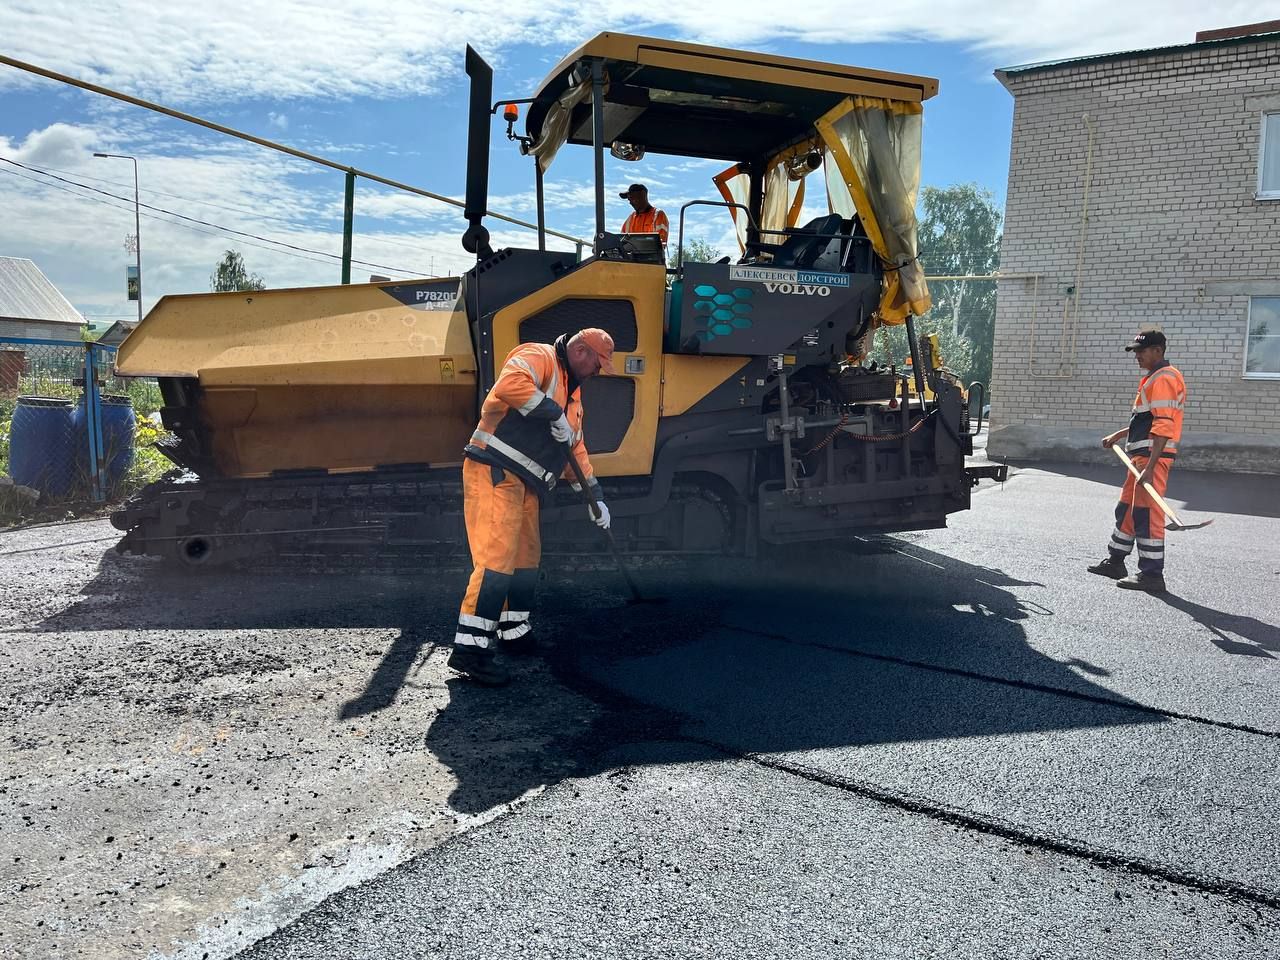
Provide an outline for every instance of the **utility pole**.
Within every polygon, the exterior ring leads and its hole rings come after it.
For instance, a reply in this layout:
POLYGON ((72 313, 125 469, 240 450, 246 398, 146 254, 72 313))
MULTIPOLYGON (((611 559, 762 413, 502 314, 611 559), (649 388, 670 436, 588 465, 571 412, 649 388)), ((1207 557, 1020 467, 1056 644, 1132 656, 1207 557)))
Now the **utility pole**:
MULTIPOLYGON (((140 211, 137 162, 134 156, 95 152, 94 156, 98 158, 108 158, 127 159, 132 162, 135 182, 135 234, 133 240, 133 247, 136 254, 137 284, 137 304, 138 322, 142 322, 143 316, 142 283, 142 268, 140 230, 140 211)), ((130 247, 126 239, 126 250, 130 247)))

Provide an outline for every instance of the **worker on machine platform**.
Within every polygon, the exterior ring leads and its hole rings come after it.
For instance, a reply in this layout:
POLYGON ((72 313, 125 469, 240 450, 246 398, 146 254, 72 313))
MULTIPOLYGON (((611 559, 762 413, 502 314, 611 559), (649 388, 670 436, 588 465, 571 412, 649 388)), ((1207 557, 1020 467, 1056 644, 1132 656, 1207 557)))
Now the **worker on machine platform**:
POLYGON ((629 201, 633 209, 624 222, 621 229, 622 234, 646 233, 659 235, 663 248, 667 245, 669 230, 669 222, 666 214, 660 209, 654 207, 649 203, 647 187, 643 184, 630 184, 626 191, 619 194, 620 198, 629 201))
POLYGON ((1154 592, 1164 592, 1165 514, 1141 485, 1148 482, 1162 498, 1181 435, 1186 386, 1182 373, 1165 359, 1166 336, 1158 330, 1140 332, 1124 350, 1134 353, 1138 366, 1145 371, 1135 398, 1130 425, 1103 438, 1102 445, 1108 449, 1125 438, 1125 449, 1142 475, 1139 479, 1129 472, 1116 511, 1116 527, 1108 544, 1108 558, 1088 568, 1089 572, 1115 579, 1119 587, 1154 592), (1129 575, 1124 561, 1136 544, 1138 552, 1138 572, 1129 575))
POLYGON ((496 686, 506 683, 510 674, 496 655, 498 646, 508 653, 530 653, 534 642, 530 620, 541 553, 539 522, 540 498, 549 494, 559 478, 571 479, 567 457, 575 457, 600 512, 593 520, 606 530, 611 522, 584 445, 580 383, 601 372, 612 376, 613 340, 605 330, 590 328, 558 338, 554 344, 522 343, 508 355, 482 406, 480 421, 463 453, 464 520, 474 568, 460 610, 449 666, 482 684, 496 686))

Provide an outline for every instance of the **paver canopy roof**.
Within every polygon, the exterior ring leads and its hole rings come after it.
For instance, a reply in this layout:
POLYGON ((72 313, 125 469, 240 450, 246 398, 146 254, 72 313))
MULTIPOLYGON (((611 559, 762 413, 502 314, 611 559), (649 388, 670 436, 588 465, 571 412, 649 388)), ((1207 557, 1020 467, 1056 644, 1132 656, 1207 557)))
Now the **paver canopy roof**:
MULTIPOLYGON (((579 63, 602 58, 607 78, 604 111, 604 143, 618 140, 643 145, 647 152, 737 161, 756 159, 812 133, 814 122, 847 97, 859 95, 918 103, 937 93, 937 80, 924 77, 624 34, 602 33, 566 57, 545 80, 528 112, 527 133, 539 141, 550 105, 590 76, 579 63)), ((573 105, 567 140, 581 145, 592 143, 590 96, 573 105)))

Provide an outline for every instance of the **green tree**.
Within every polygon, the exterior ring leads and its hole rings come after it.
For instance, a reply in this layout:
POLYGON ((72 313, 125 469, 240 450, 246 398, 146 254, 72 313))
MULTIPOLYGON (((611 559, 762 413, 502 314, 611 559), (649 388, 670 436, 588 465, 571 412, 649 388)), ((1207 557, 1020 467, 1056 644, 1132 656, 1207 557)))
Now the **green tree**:
MULTIPOLYGON (((928 276, 987 275, 998 270, 1003 217, 991 193, 970 182, 945 188, 926 187, 922 192, 917 251, 928 276)), ((938 332, 947 365, 967 380, 990 381, 993 347, 996 283, 990 280, 962 280, 929 282, 934 307, 920 325, 922 333, 938 332)))
POLYGON ((266 284, 261 276, 248 273, 241 254, 235 251, 227 250, 223 258, 218 264, 210 278, 212 292, 264 290, 266 284))
POLYGON ((722 258, 723 254, 715 245, 700 238, 685 239, 683 246, 683 260, 688 262, 707 263, 713 263, 722 258))

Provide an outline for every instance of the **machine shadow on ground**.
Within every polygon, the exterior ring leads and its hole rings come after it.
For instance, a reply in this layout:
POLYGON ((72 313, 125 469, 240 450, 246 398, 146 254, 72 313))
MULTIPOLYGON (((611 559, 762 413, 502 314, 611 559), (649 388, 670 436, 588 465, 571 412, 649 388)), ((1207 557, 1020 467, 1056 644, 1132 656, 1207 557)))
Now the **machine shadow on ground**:
MULTIPOLYGON (((1029 646, 1023 623, 1054 611, 1011 590, 1035 585, 895 539, 863 542, 843 550, 806 549, 760 563, 717 564, 714 570, 650 573, 639 580, 645 593, 665 595, 667 603, 628 606, 616 574, 552 575, 544 582, 535 619, 541 647, 535 656, 513 661, 514 680, 506 689, 486 689, 456 676, 447 681, 451 700, 423 732, 424 744, 458 779, 450 804, 464 814, 485 811, 566 776, 598 773, 615 747, 638 743, 669 744, 674 762, 687 762, 691 743, 699 759, 717 760, 735 753, 794 752, 914 741, 1159 722, 1149 713, 1026 689, 1028 684, 1123 701, 1092 681, 1107 672, 1094 664, 1055 661, 1029 646)), ((173 643, 182 643, 183 631, 391 629, 399 632, 382 653, 362 691, 335 706, 334 724, 392 708, 427 654, 450 639, 465 576, 267 575, 241 572, 192 577, 160 574, 157 565, 111 554, 75 605, 42 621, 43 631, 152 630, 176 632, 173 643)))
POLYGON ((609 606, 565 612, 574 585, 557 584, 544 593, 539 624, 544 647, 539 659, 558 683, 548 689, 518 676, 512 688, 496 692, 453 680, 451 702, 426 734, 426 746, 452 768, 459 781, 450 804, 474 813, 515 798, 539 782, 495 783, 462 732, 502 717, 510 738, 519 738, 531 710, 518 694, 537 701, 562 688, 588 698, 599 710, 587 729, 553 732, 553 754, 575 758, 578 777, 605 771, 615 747, 645 743, 679 763, 745 754, 855 749, 870 745, 1162 722, 1089 679, 1107 674, 1105 668, 1077 660, 1058 662, 1029 647, 1023 624, 1029 618, 1055 615, 1041 604, 1017 598, 1007 587, 1035 585, 906 544, 908 556, 872 544, 855 553, 811 549, 771 569, 716 571, 715 586, 695 574, 677 579, 641 579, 644 592, 668 597, 664 605, 625 606, 620 592, 609 606), (1030 689, 1031 684, 1111 700, 1112 706, 1030 689))

